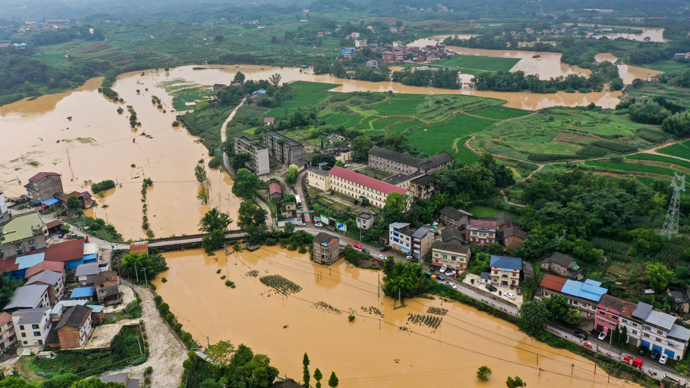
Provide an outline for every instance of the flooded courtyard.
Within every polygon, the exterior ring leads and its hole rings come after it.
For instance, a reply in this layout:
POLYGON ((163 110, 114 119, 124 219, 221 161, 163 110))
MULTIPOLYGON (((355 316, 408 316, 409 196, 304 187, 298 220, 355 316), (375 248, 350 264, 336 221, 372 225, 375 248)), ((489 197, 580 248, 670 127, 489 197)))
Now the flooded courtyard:
POLYGON ((300 380, 302 354, 309 354, 312 370, 317 367, 327 375, 334 370, 340 379, 340 387, 409 387, 438 386, 443 381, 452 381, 451 385, 466 387, 505 387, 506 376, 520 376, 532 387, 617 387, 634 385, 609 377, 599 369, 595 375, 593 362, 561 350, 553 349, 519 332, 514 325, 462 304, 421 298, 405 300, 405 308, 394 308, 394 301, 378 292, 379 272, 354 268, 342 260, 327 268, 309 261, 308 256, 275 247, 263 247, 257 251, 226 255, 220 251, 215 258, 207 256, 200 250, 165 253, 169 269, 158 278, 167 277, 166 284, 156 280, 157 291, 189 332, 203 346, 226 339, 236 345, 244 343, 256 352, 267 354, 282 374, 300 380), (284 297, 258 280, 264 275, 280 275, 302 287, 300 292, 284 297), (430 315, 429 306, 448 310, 437 329, 408 322, 409 314, 430 315), (488 365, 494 371, 488 382, 479 382, 474 374, 481 365, 488 365), (224 285, 223 274, 237 286, 233 289, 224 285), (350 313, 356 317, 352 323, 347 320, 350 313))

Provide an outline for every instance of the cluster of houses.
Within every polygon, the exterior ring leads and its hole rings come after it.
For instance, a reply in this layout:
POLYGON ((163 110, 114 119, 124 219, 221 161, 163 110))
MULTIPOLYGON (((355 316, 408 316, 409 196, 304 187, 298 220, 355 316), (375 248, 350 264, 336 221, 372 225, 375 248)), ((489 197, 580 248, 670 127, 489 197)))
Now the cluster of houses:
MULTIPOLYGON (((61 221, 46 223, 40 213, 32 212, 13 217, 7 217, 8 211, 4 196, 0 192, 0 208, 2 212, 0 232, 3 238, 0 242, 0 274, 10 279, 23 281, 23 286, 17 288, 0 315, 0 351, 4 351, 17 342, 24 347, 42 346, 46 345, 68 349, 84 348, 95 326, 103 321, 105 306, 121 302, 123 297, 117 272, 111 270, 108 262, 100 261, 98 246, 82 238, 49 245, 49 233, 60 225, 61 221)), ((58 183, 45 184, 44 180, 52 176, 44 174, 43 178, 30 183, 34 198, 38 201, 43 201, 45 188, 58 183)))
MULTIPOLYGON (((442 56, 446 55, 446 46, 443 44, 429 45, 421 47, 412 46, 408 47, 399 41, 394 41, 392 46, 386 46, 376 42, 371 42, 365 39, 354 39, 355 48, 341 48, 341 57, 344 59, 350 59, 358 54, 364 48, 368 48, 382 53, 382 61, 387 63, 398 62, 402 62, 407 58, 411 58, 412 61, 417 63, 434 62, 439 61, 442 56)), ((367 62, 367 66, 374 68, 378 66, 378 61, 372 60, 367 62)))
POLYGON ((41 206, 43 210, 47 208, 66 207, 67 199, 71 196, 77 197, 81 202, 82 208, 86 209, 93 206, 93 200, 92 196, 88 191, 65 193, 64 191, 60 174, 53 172, 40 172, 30 178, 24 187, 28 194, 15 198, 11 199, 18 203, 27 201, 36 206, 41 206))
MULTIPOLYGON (((255 139, 251 139, 245 136, 238 137, 234 139, 236 153, 249 155, 250 157, 245 166, 256 175, 264 175, 270 173, 270 158, 277 160, 283 165, 288 166, 296 166, 300 169, 305 168, 308 163, 305 157, 303 144, 274 131, 269 131, 264 134, 264 143, 260 144, 259 140, 255 139)), ((276 122, 274 118, 267 117, 264 121, 264 125, 272 125, 276 122)))

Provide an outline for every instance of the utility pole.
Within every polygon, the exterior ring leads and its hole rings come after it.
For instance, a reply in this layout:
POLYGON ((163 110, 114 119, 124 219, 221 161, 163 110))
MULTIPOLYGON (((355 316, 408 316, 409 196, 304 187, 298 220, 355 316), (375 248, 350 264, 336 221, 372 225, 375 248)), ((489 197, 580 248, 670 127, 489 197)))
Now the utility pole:
POLYGON ((138 277, 138 271, 136 265, 136 263, 134 263, 135 268, 135 272, 137 281, 137 284, 139 280, 138 277))

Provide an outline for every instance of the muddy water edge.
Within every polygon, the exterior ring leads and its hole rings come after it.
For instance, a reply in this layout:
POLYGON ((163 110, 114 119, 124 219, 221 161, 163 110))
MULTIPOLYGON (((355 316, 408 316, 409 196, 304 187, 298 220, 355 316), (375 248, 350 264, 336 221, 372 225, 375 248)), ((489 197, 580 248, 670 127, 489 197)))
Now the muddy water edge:
POLYGON ((599 369, 595 375, 593 362, 563 350, 551 348, 519 332, 514 325, 462 304, 419 298, 406 300, 404 308, 395 308, 396 302, 378 293, 379 272, 354 268, 342 260, 328 267, 313 264, 307 256, 275 247, 262 246, 259 251, 227 255, 218 250, 215 257, 206 255, 200 250, 165 253, 169 269, 154 281, 158 292, 184 326, 201 345, 227 340, 236 345, 244 343, 258 353, 267 354, 282 374, 300 380, 302 355, 306 352, 310 356, 312 370, 318 366, 327 377, 332 369, 340 377, 341 387, 412 387, 439 386, 441 381, 452 381, 452 385, 467 387, 505 387, 505 377, 519 375, 533 387, 616 387, 632 385, 614 378, 607 384, 608 376, 599 369), (303 288, 300 292, 284 296, 260 282, 261 276, 280 275, 303 288), (408 322, 409 314, 421 314, 444 318, 436 329, 408 322), (492 368, 493 374, 488 382, 478 382, 475 372, 482 364, 492 368), (448 310, 444 317, 427 313, 429 306, 448 310), (223 276, 237 284, 235 289, 225 286, 223 276), (356 317, 352 323, 347 319, 350 313, 356 317), (167 277, 167 283, 159 282, 161 277, 167 277))

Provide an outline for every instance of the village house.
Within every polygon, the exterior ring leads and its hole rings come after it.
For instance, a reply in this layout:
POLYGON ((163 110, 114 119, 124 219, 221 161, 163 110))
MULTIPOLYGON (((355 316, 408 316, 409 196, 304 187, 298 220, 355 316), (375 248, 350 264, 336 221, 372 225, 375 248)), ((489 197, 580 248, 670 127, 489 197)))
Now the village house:
POLYGON ((495 242, 496 236, 496 221, 484 220, 470 220, 469 224, 468 235, 467 239, 470 243, 474 243, 480 245, 488 245, 495 242))
POLYGON ((255 139, 250 139, 245 136, 235 137, 235 152, 238 154, 245 154, 250 156, 250 159, 244 165, 252 172, 257 175, 264 175, 270 173, 270 163, 268 150, 255 139))
POLYGON ((491 220, 496 221, 496 226, 497 230, 498 230, 510 227, 514 227, 518 226, 518 221, 515 219, 509 216, 504 213, 500 213, 493 217, 481 217, 478 219, 485 220, 491 220))
POLYGON ((513 251, 518 248, 523 246, 525 241, 529 235, 518 227, 509 227, 507 228, 499 229, 497 232, 497 238, 498 242, 504 246, 506 250, 513 251))
POLYGON ((367 40, 365 39, 359 40, 359 39, 354 41, 356 49, 357 48, 362 48, 367 47, 367 40))
MULTIPOLYGON (((7 208, 6 198, 3 191, 1 189, 0 192, 0 234, 1 232, 1 226, 10 220, 10 213, 8 207, 7 208)), ((0 257, 2 257, 1 254, 0 257)))
POLYGON ((39 284, 49 285, 49 299, 56 301, 60 301, 64 297, 65 289, 65 278, 63 274, 58 272, 48 271, 43 271, 31 277, 30 277, 26 284, 26 285, 39 284))
POLYGON ((5 306, 4 311, 11 313, 18 310, 25 309, 35 309, 39 308, 50 307, 55 301, 50 299, 49 285, 43 284, 33 284, 20 287, 17 288, 14 293, 8 304, 5 306))
POLYGON ((93 202, 92 195, 87 191, 81 192, 73 191, 73 192, 57 198, 63 203, 63 207, 67 208, 67 201, 70 196, 75 196, 81 201, 83 209, 87 209, 93 207, 93 202))
POLYGON ((441 241, 433 242, 432 247, 432 265, 437 266, 445 266, 449 269, 456 271, 456 277, 459 276, 467 269, 471 255, 471 251, 469 246, 464 245, 459 241, 455 239, 448 241, 441 241))
POLYGON ((339 141, 346 142, 347 140, 347 138, 343 136, 336 133, 332 133, 326 137, 327 141, 331 144, 335 142, 335 141, 339 141))
POLYGON ((344 48, 342 49, 341 50, 341 56, 345 59, 349 59, 353 56, 355 55, 356 51, 354 48, 344 48))
POLYGON ((492 284, 498 287, 509 287, 511 288, 520 286, 520 274, 522 270, 522 260, 519 258, 503 256, 491 255, 490 258, 491 278, 492 284))
POLYGON ((213 92, 217 92, 226 88, 228 86, 224 84, 214 84, 212 88, 213 90, 213 92))
POLYGON ((366 66, 372 68, 378 68, 378 61, 376 60, 369 60, 368 62, 367 60, 366 66))
MULTIPOLYGON (((50 314, 51 320, 54 324, 60 321, 65 312, 70 308, 74 306, 81 305, 86 305, 91 301, 88 299, 75 299, 73 300, 63 300, 59 302, 51 309, 50 314)), ((98 325, 102 323, 104 318, 104 312, 105 306, 101 305, 88 305, 88 307, 92 309, 91 317, 92 325, 98 325)))
POLYGON ((353 38, 351 39, 359 39, 360 35, 361 34, 357 32, 353 32, 349 35, 353 38))
POLYGON ((597 305, 597 310, 595 318, 595 330, 608 333, 616 329, 620 321, 620 316, 624 314, 630 316, 636 307, 635 304, 625 301, 607 294, 606 294, 601 297, 601 299, 597 305))
POLYGON ((47 247, 48 230, 46 224, 39 212, 31 212, 13 218, 6 223, 2 231, 0 243, 0 257, 7 258, 43 249, 47 247))
POLYGON ((77 267, 75 275, 78 281, 80 287, 91 286, 95 284, 96 275, 102 272, 111 270, 108 262, 95 262, 93 263, 82 264, 77 267))
POLYGON ((427 225, 421 227, 416 230, 409 228, 410 223, 391 223, 389 226, 389 244, 393 249, 404 253, 415 258, 420 259, 424 257, 430 252, 432 245, 434 235, 431 226, 427 225))
POLYGON ((317 37, 322 37, 324 36, 324 32, 322 31, 318 31, 317 33, 317 37))
POLYGON ((52 327, 52 322, 50 319, 50 308, 37 308, 35 309, 21 309, 12 313, 12 319, 14 328, 17 335, 17 339, 23 347, 41 346, 46 344, 46 341, 52 327))
POLYGON ((47 200, 53 199, 56 195, 64 193, 60 174, 52 172, 40 172, 30 178, 25 186, 29 198, 34 201, 42 203, 47 200))
POLYGON ((411 180, 409 186, 409 190, 412 196, 419 199, 429 199, 437 192, 439 180, 435 177, 429 174, 425 174, 411 180))
POLYGON ((368 230, 372 228, 374 223, 374 215, 370 213, 363 212, 356 216, 356 220, 357 226, 360 229, 364 230, 368 230))
POLYGON ((690 303, 688 300, 687 295, 682 289, 674 287, 670 287, 666 289, 666 294, 671 297, 674 301, 674 309, 676 314, 681 315, 690 313, 690 303))
POLYGON ((581 280, 583 276, 582 272, 583 272, 582 268, 577 264, 576 260, 559 252, 555 252, 552 256, 543 260, 541 264, 542 269, 553 272, 565 277, 578 280, 581 280))
POLYGON ((351 150, 349 146, 335 146, 331 147, 323 148, 322 152, 328 154, 333 155, 337 161, 341 161, 343 162, 351 160, 352 158, 351 150))
POLYGON ((321 264, 329 265, 337 261, 339 254, 339 237, 325 232, 320 232, 314 237, 313 244, 313 258, 314 262, 321 264))
POLYGON ((676 318, 668 314, 653 310, 653 306, 643 302, 638 302, 634 311, 629 315, 621 313, 620 324, 627 326, 628 343, 640 347, 652 350, 656 350, 674 360, 681 360, 684 358, 690 338, 690 330, 675 323, 676 318))
POLYGON ((275 118, 271 117, 268 117, 264 118, 264 124, 265 126, 274 125, 275 123, 275 118))
POLYGON ((597 311, 597 307, 603 295, 607 294, 607 289, 602 287, 600 282, 588 279, 583 282, 568 279, 553 275, 547 274, 542 281, 534 297, 539 299, 556 294, 559 294, 564 296, 572 308, 579 310, 582 317, 588 319, 594 319, 597 311))
POLYGON ((17 342, 17 336, 14 327, 11 315, 6 312, 2 312, 0 315, 0 352, 5 352, 10 347, 17 342))
POLYGON ((382 55, 382 60, 385 62, 395 62, 395 56, 392 52, 388 51, 384 51, 382 55))
POLYGON ((52 347, 59 347, 63 349, 71 349, 82 348, 85 346, 93 331, 91 316, 92 311, 90 307, 83 305, 77 305, 68 308, 54 327, 47 339, 47 344, 52 347))
POLYGON ((119 374, 97 377, 104 383, 110 383, 110 382, 122 384, 126 388, 140 388, 140 382, 138 379, 134 379, 130 378, 128 373, 119 373, 119 374))
POLYGON ((67 279, 73 277, 75 268, 86 261, 96 261, 98 255, 94 254, 86 256, 84 254, 85 247, 91 244, 84 244, 84 239, 76 239, 67 241, 62 243, 54 244, 49 247, 35 251, 29 254, 2 259, 0 259, 0 273, 13 279, 19 279, 24 278, 29 268, 45 261, 54 262, 60 262, 65 270, 67 279))
POLYGON ((272 201, 281 201, 283 197, 283 192, 282 188, 280 184, 276 182, 269 184, 269 195, 272 201))
POLYGON ((465 230, 469 224, 470 220, 473 215, 471 213, 461 210, 447 206, 440 210, 439 219, 447 226, 452 226, 461 230, 465 230))
POLYGON ((466 243, 464 232, 452 227, 446 227, 441 232, 441 237, 443 242, 449 242, 455 240, 465 245, 466 243))
POLYGON ((33 276, 45 271, 50 271, 59 273, 63 278, 63 284, 66 279, 64 267, 64 264, 60 262, 43 261, 38 264, 32 266, 26 270, 25 277, 26 279, 30 279, 33 276))
POLYGON ((97 296, 98 303, 101 305, 110 305, 122 302, 123 293, 120 290, 120 286, 121 280, 116 271, 109 270, 111 271, 104 271, 97 274, 94 282, 94 286, 97 296))
POLYGON ((270 156, 278 160, 283 164, 288 166, 301 163, 304 159, 304 146, 300 143, 283 135, 273 131, 269 131, 264 134, 264 144, 270 156))

